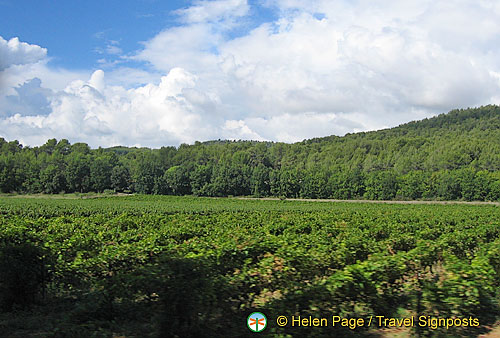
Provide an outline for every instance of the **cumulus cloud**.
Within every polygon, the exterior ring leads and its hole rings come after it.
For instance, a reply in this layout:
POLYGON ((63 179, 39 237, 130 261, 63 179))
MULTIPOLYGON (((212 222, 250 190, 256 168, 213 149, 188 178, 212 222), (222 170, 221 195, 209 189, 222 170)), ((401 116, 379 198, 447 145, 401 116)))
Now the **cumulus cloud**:
POLYGON ((237 20, 249 13, 249 6, 246 0, 216 0, 214 1, 197 1, 192 6, 175 11, 184 25, 166 29, 144 43, 144 48, 131 58, 132 60, 146 61, 152 64, 157 68, 165 72, 175 67, 182 67, 190 71, 214 74, 217 70, 217 63, 219 62, 218 49, 225 41, 225 33, 237 25, 237 20))
POLYGON ((47 51, 46 49, 36 45, 30 44, 24 42, 20 42, 17 37, 13 38, 8 41, 0 36, 0 72, 7 68, 13 65, 21 65, 26 64, 35 63, 41 60, 46 57, 47 51))
POLYGON ((156 68, 164 72, 168 72, 171 68, 180 67, 187 69, 191 71, 204 72, 208 70, 213 70, 218 60, 215 50, 222 41, 222 37, 216 32, 212 31, 211 24, 201 23, 187 26, 176 27, 168 29, 160 33, 150 40, 144 43, 145 48, 130 59, 141 61, 147 61, 156 68))
POLYGON ((38 144, 51 137, 65 138, 85 141, 94 146, 101 145, 136 144, 154 146, 184 142, 192 143, 200 137, 204 138, 216 136, 210 131, 210 125, 203 121, 203 117, 185 97, 183 91, 194 86, 197 77, 179 68, 174 68, 167 75, 162 77, 159 84, 150 84, 128 90, 120 86, 107 86, 103 70, 96 70, 87 81, 78 80, 70 83, 63 91, 55 92, 49 97, 51 112, 47 115, 26 116, 21 114, 16 114, 0 120, 0 128, 3 137, 10 139, 18 139, 29 144, 38 144))
POLYGON ((350 116, 344 117, 343 114, 325 113, 308 113, 292 114, 286 113, 281 115, 277 115, 270 118, 255 117, 247 118, 243 120, 227 120, 223 126, 224 136, 229 139, 273 140, 283 142, 294 142, 310 138, 312 134, 316 137, 328 136, 333 134, 342 135, 348 132, 364 131, 368 127, 359 121, 367 116, 350 116))
POLYGON ((265 140, 292 142, 307 138, 384 128, 427 117, 453 109, 500 102, 500 5, 492 1, 424 0, 374 2, 369 0, 347 1, 266 0, 263 4, 276 15, 277 20, 256 24, 250 30, 246 24, 258 9, 244 0, 195 1, 192 6, 175 11, 179 25, 165 29, 144 43, 142 48, 125 58, 149 64, 148 70, 110 64, 110 70, 81 73, 49 69, 40 62, 47 52, 38 46, 26 44, 16 66, 12 61, 2 74, 8 74, 10 92, 0 99, 0 108, 7 112, 0 120, 0 136, 35 144, 43 143, 46 138, 56 137, 105 146, 118 144, 156 146, 221 138, 265 140), (28 58, 30 46, 44 51, 37 57, 28 58), (46 107, 37 113, 30 106, 46 107), (20 101, 30 104, 21 108, 20 101))
POLYGON ((14 88, 16 95, 9 95, 3 98, 4 102, 1 101, 4 108, 3 112, 0 111, 0 115, 11 115, 15 114, 26 115, 45 115, 50 113, 50 108, 48 98, 52 95, 52 91, 46 88, 42 88, 41 84, 41 80, 37 78, 33 78, 19 86, 14 88))
MULTIPOLYGON (((34 44, 29 44, 25 42, 20 42, 18 38, 13 38, 7 41, 0 36, 0 115, 4 114, 9 109, 5 107, 6 96, 19 95, 18 88, 22 86, 26 83, 36 79, 34 84, 39 82, 44 84, 45 88, 49 88, 53 90, 61 90, 70 82, 77 79, 88 76, 89 72, 87 71, 70 70, 57 68, 56 69, 46 66, 49 60, 46 49, 34 44)), ((28 89, 29 85, 23 89, 28 89)))
MULTIPOLYGON (((263 24, 238 38, 228 39, 223 35, 214 33, 214 25, 206 20, 189 20, 198 23, 166 30, 147 42, 137 58, 148 62, 158 69, 168 69, 176 64, 199 75, 199 87, 216 88, 222 103, 217 110, 226 112, 227 120, 239 120, 246 117, 259 117, 268 122, 273 115, 296 114, 306 118, 305 112, 324 114, 340 113, 365 116, 365 129, 375 129, 383 126, 392 126, 411 120, 429 116, 455 108, 492 103, 499 91, 498 80, 491 73, 498 70, 500 63, 492 55, 499 55, 500 19, 497 6, 490 3, 429 1, 375 3, 371 2, 277 0, 266 3, 279 11, 278 21, 263 24), (466 25, 467 20, 477 21, 479 25, 466 25), (455 41, 449 44, 451 35, 455 41)), ((192 9, 197 12, 206 2, 201 2, 192 9)), ((341 125, 331 131, 343 130, 341 125)))

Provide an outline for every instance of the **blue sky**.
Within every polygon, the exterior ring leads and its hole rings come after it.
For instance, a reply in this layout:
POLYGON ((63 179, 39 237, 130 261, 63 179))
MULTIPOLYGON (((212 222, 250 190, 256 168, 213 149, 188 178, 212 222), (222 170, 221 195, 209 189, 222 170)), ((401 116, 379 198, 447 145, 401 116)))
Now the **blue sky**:
POLYGON ((140 42, 148 39, 167 27, 176 24, 176 16, 170 12, 187 5, 187 1, 110 0, 104 1, 27 0, 22 1, 2 0, 0 4, 0 31, 5 39, 16 37, 23 41, 29 41, 48 49, 54 66, 60 66, 72 68, 90 68, 95 67, 100 56, 97 50, 105 49, 110 41, 116 41, 125 53, 129 53, 140 48, 140 42))
POLYGON ((155 147, 215 139, 246 139, 294 142, 309 138, 386 128, 451 110, 500 102, 500 3, 493 0, 410 0, 406 1, 338 0, 228 0, 162 1, 149 0, 103 1, 24 1, 0 0, 0 136, 8 140, 16 139, 27 145, 40 145, 50 138, 66 138, 73 142, 86 142, 92 146, 136 145, 155 147))
MULTIPOLYGON (((180 25, 179 16, 174 12, 179 9, 187 8, 194 2, 186 0, 177 1, 143 0, 70 1, 62 0, 25 0, 21 1, 4 0, 0 2, 0 31, 4 39, 17 37, 22 41, 28 41, 48 49, 52 66, 84 69, 101 67, 98 62, 109 46, 114 46, 126 54, 132 53, 141 48, 141 42, 148 40, 163 30, 180 25)), ((252 16, 241 26, 227 33, 231 37, 244 34, 250 29, 265 21, 272 21, 274 17, 272 8, 263 7, 258 5, 258 1, 248 1, 252 5, 252 16)), ((135 67, 141 66, 136 63, 135 67)))

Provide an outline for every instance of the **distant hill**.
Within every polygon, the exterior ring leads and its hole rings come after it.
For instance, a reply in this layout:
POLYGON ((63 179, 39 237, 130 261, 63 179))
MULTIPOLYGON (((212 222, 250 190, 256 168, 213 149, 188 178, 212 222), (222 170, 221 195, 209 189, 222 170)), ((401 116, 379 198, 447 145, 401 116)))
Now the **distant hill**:
POLYGON ((78 192, 112 190, 160 194, 220 196, 240 195, 351 199, 355 198, 384 199, 500 200, 500 106, 489 105, 480 108, 456 110, 431 118, 404 124, 394 128, 375 131, 310 139, 292 144, 269 142, 220 140, 156 149, 119 147, 91 149, 84 143, 69 144, 67 140, 50 140, 41 147, 25 148, 16 141, 8 142, 0 138, 0 190, 4 192, 78 192))

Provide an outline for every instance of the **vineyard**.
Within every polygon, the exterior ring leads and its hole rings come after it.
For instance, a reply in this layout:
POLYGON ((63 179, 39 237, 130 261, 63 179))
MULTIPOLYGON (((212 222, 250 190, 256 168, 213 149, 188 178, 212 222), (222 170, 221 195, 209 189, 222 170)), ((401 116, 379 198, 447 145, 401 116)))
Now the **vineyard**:
POLYGON ((488 332, 500 320, 500 209, 498 205, 432 205, 311 202, 279 200, 274 201, 140 195, 86 199, 0 197, 0 337, 253 337, 246 324, 247 315, 255 311, 265 313, 269 321, 266 330, 258 334, 267 337, 378 337, 384 332, 377 325, 357 327, 279 327, 276 323, 277 316, 330 317, 336 315, 348 318, 429 316, 443 318, 476 318, 480 326, 426 327, 416 326, 405 329, 408 335, 440 337, 477 336, 488 332))

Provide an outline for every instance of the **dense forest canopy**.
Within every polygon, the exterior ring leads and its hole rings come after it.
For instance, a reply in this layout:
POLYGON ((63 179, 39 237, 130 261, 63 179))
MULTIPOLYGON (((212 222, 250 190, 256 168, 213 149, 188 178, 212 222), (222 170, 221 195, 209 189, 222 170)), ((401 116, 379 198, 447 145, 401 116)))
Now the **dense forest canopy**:
POLYGON ((489 105, 480 108, 455 110, 435 117, 384 130, 311 139, 292 144, 249 141, 213 141, 156 149, 119 147, 92 149, 85 143, 70 144, 67 140, 50 139, 41 147, 24 147, 17 141, 7 141, 0 137, 0 191, 21 193, 100 192, 107 190, 153 194, 216 196, 265 196, 350 199, 383 199, 500 200, 500 106, 489 105))

